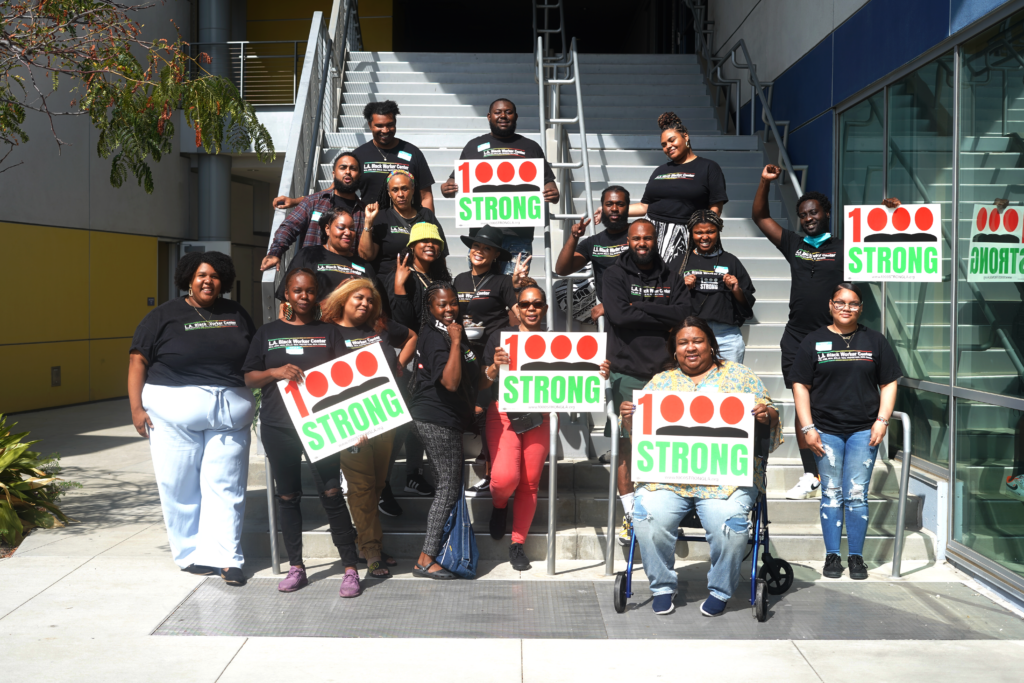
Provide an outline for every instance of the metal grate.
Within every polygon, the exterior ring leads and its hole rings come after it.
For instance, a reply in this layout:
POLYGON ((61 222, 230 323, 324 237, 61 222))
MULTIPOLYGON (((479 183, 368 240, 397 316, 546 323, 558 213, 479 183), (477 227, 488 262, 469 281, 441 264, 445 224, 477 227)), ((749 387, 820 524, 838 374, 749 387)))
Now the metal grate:
MULTIPOLYGON (((364 595, 346 601, 337 596, 340 580, 323 579, 294 594, 277 593, 275 579, 252 579, 245 588, 231 588, 215 577, 205 581, 155 629, 154 635, 207 636, 482 638, 662 639, 933 640, 1024 639, 1024 621, 959 583, 797 583, 787 595, 772 599, 769 621, 759 625, 752 617, 746 599, 734 598, 725 615, 715 619, 701 619, 698 606, 707 594, 704 582, 680 581, 676 613, 658 618, 651 612, 647 584, 638 581, 628 612, 616 615, 611 605, 611 582, 537 581, 455 581, 447 583, 400 579, 364 583, 364 595)), ((740 584, 736 595, 747 596, 750 584, 740 584)))

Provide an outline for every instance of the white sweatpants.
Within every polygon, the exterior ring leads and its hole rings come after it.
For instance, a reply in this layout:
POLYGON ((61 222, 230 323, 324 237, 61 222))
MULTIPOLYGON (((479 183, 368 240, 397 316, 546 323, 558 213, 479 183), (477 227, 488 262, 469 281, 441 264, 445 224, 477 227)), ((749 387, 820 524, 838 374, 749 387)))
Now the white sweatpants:
POLYGON ((203 386, 173 387, 145 384, 141 403, 153 422, 150 438, 151 453, 173 559, 180 568, 193 564, 221 568, 242 566, 241 537, 245 503, 251 428, 255 404, 250 389, 203 386))

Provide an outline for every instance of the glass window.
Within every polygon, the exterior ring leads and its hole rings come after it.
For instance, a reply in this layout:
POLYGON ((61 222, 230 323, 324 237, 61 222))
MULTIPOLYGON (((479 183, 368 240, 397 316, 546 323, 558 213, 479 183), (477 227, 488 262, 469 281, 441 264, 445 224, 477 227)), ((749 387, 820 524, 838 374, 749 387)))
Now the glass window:
POLYGON ((912 378, 948 384, 950 373, 950 343, 951 299, 949 287, 952 207, 953 118, 954 103, 953 54, 948 53, 889 86, 888 150, 888 196, 897 198, 906 203, 937 203, 941 205, 944 242, 943 283, 887 283, 886 333, 900 359, 905 375, 912 378))
POLYGON ((954 540, 1024 577, 1024 506, 1021 498, 1007 487, 1007 476, 1024 473, 1024 413, 1007 408, 957 398, 957 424, 952 536, 954 540))
MULTIPOLYGON (((949 468, 949 397, 922 390, 901 386, 898 390, 895 410, 909 414, 911 422, 911 453, 915 459, 922 459, 945 468, 949 468)), ((892 455, 903 448, 903 432, 902 421, 893 419, 890 423, 888 442, 889 450, 892 455)))
POLYGON ((960 262, 958 270, 959 323, 957 342, 957 384, 964 387, 1018 397, 1023 396, 1021 350, 1024 346, 1024 273, 1020 268, 1024 252, 1020 237, 1024 229, 1024 95, 1024 14, 1019 14, 965 44, 962 48, 959 236, 960 262))

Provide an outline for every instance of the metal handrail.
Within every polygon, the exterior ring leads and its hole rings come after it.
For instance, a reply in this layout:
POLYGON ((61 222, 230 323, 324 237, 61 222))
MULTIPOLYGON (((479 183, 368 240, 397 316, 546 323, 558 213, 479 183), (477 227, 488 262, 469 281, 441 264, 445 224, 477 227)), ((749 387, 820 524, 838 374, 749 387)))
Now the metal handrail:
POLYGON ((216 48, 226 46, 232 83, 237 87, 242 98, 255 106, 265 106, 294 104, 297 94, 302 59, 307 41, 301 40, 286 41, 249 41, 195 42, 188 45, 189 56, 195 58, 204 53, 216 52, 216 48), (267 68, 257 73, 252 72, 257 64, 269 67, 268 62, 274 63, 290 59, 291 69, 279 69, 267 68), (282 48, 279 52, 276 47, 282 48))
MULTIPOLYGON (((749 71, 749 82, 752 87, 751 108, 751 135, 757 135, 753 129, 755 101, 752 96, 756 93, 762 107, 762 119, 766 124, 765 142, 769 141, 768 132, 774 136, 779 148, 780 165, 793 181, 801 196, 805 190, 807 166, 797 167, 792 164, 785 144, 787 136, 780 135, 777 123, 771 111, 770 103, 764 94, 764 88, 771 84, 761 84, 756 73, 756 65, 752 60, 744 40, 740 39, 720 56, 714 55, 714 21, 707 20, 708 0, 681 0, 694 15, 696 48, 697 52, 704 60, 705 80, 718 88, 726 88, 726 109, 727 115, 733 84, 736 88, 735 105, 735 135, 740 135, 740 79, 727 79, 722 76, 721 67, 728 60, 735 68, 749 71), (797 176, 798 167, 805 172, 803 176, 797 176), (736 60, 738 55, 742 56, 742 63, 736 60)), ((716 91, 716 105, 719 98, 716 91)))
POLYGON ((903 457, 898 504, 896 533, 894 543, 891 578, 901 578, 901 563, 904 540, 905 517, 909 485, 910 468, 912 456, 911 451, 911 432, 910 417, 906 412, 894 411, 889 418, 900 418, 903 429, 903 457))

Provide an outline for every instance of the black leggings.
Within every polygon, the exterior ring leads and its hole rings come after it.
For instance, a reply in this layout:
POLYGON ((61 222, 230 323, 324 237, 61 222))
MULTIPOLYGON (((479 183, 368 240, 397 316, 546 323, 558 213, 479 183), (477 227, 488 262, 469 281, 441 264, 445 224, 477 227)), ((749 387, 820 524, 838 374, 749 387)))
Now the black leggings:
MULTIPOLYGON (((304 459, 302 443, 294 429, 261 424, 261 439, 268 457, 276 486, 280 525, 289 561, 292 566, 303 566, 302 560, 301 463, 304 459), (281 498, 281 494, 292 497, 288 499, 281 498)), ((340 454, 334 454, 313 463, 313 473, 321 502, 327 515, 332 539, 340 554, 344 567, 357 565, 356 534, 345 500, 340 490, 340 454), (337 489, 335 495, 327 495, 325 491, 337 489)))
MULTIPOLYGON (((807 333, 796 333, 787 325, 780 341, 781 359, 781 369, 786 387, 792 389, 792 383, 789 377, 800 345, 807 333)), ((809 473, 815 476, 819 476, 817 465, 813 451, 809 448, 800 448, 799 452, 805 473, 809 473)), ((796 439, 799 445, 799 438, 796 439)))

